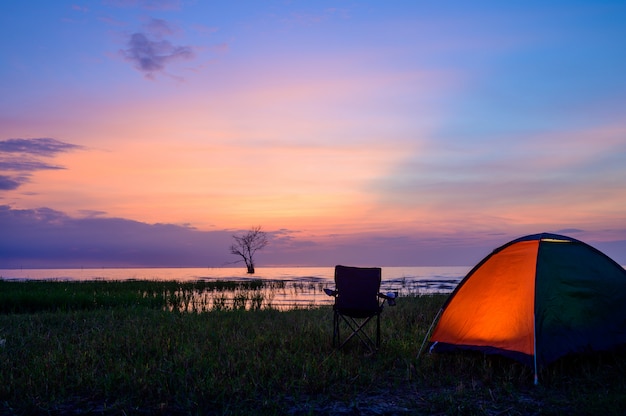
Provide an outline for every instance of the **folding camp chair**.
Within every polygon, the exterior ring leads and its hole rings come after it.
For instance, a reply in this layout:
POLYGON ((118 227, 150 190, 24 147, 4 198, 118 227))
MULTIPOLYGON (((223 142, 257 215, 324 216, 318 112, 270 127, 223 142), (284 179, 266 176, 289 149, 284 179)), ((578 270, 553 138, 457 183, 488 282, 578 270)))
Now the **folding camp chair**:
POLYGON ((395 294, 391 293, 384 294, 379 292, 381 281, 381 268, 370 268, 352 267, 337 265, 335 269, 335 290, 325 289, 325 294, 335 297, 333 327, 333 346, 341 348, 356 335, 372 354, 380 347, 380 317, 385 301, 391 306, 395 305, 395 294), (376 341, 374 342, 365 330, 366 325, 375 317, 376 319, 376 341), (344 341, 340 343, 340 324, 342 320, 352 332, 344 341))

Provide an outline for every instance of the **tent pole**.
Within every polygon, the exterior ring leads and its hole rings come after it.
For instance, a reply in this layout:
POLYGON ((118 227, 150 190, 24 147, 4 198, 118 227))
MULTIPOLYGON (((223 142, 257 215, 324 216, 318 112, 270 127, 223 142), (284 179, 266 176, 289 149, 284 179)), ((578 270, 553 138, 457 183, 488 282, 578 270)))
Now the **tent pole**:
POLYGON ((435 317, 432 322, 427 332, 421 345, 420 349, 416 358, 418 360, 422 353, 426 342, 430 335, 435 323, 436 322, 443 311, 443 308, 440 308, 440 309, 435 317))

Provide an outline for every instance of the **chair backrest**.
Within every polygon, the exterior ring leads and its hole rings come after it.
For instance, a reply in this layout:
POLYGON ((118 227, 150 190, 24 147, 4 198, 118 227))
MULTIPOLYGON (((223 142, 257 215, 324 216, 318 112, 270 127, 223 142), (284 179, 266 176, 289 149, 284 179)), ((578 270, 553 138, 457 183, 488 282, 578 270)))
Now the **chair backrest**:
POLYGON ((380 289, 381 279, 381 268, 371 268, 353 267, 337 265, 335 268, 335 283, 338 294, 335 301, 335 308, 355 311, 374 312, 380 310, 378 295, 380 289))

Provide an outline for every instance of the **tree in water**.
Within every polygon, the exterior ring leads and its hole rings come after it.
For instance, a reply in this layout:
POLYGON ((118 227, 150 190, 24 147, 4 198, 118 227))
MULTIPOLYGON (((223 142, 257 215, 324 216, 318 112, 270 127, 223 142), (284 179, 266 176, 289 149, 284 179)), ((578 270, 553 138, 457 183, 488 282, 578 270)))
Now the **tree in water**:
POLYGON ((235 242, 231 245, 230 250, 231 254, 241 256, 247 267, 247 273, 251 274, 255 274, 254 256, 257 251, 265 247, 268 243, 268 239, 266 233, 261 230, 261 226, 256 226, 243 235, 233 235, 235 242))

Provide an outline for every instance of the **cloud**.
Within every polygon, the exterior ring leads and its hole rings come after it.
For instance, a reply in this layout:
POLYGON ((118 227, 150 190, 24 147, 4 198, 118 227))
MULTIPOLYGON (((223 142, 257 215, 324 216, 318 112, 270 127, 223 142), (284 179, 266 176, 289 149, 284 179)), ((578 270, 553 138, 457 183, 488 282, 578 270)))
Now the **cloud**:
MULTIPOLYGON (((233 257, 228 250, 233 236, 241 231, 225 230, 203 231, 187 226, 171 224, 149 224, 127 219, 105 217, 103 212, 85 212, 86 217, 76 218, 49 208, 27 209, 14 209, 7 205, 0 205, 0 268, 107 267, 224 267, 239 259, 233 257)), ((282 229, 275 231, 268 230, 271 244, 255 258, 260 266, 321 266, 328 267, 339 264, 391 266, 396 265, 473 266, 495 248, 520 235, 475 235, 470 232, 451 235, 429 233, 428 237, 418 233, 391 235, 371 234, 339 235, 321 240, 315 240, 301 236, 298 231, 282 229)), ((626 239, 587 239, 587 243, 597 247, 620 264, 626 264, 626 239)))
POLYGON ((25 267, 92 267, 113 266, 128 267, 139 266, 172 267, 186 266, 197 267, 218 267, 234 260, 228 250, 232 237, 229 231, 199 231, 189 227, 167 224, 148 224, 121 218, 107 218, 92 215, 84 218, 73 218, 62 212, 48 208, 28 209, 14 209, 5 205, 0 207, 0 255, 0 268, 25 267))
POLYGON ((0 190, 14 190, 18 188, 29 180, 31 172, 42 170, 52 170, 65 169, 61 166, 52 164, 40 159, 53 157, 58 154, 72 151, 82 149, 82 146, 67 143, 51 138, 35 138, 31 139, 15 138, 0 141, 0 172, 28 172, 20 175, 0 175, 0 190))
POLYGON ((81 146, 62 142, 52 138, 34 138, 30 139, 14 138, 9 140, 0 141, 0 153, 21 153, 50 157, 62 152, 66 152, 83 148, 81 146))
POLYGON ((127 23, 121 20, 116 19, 109 16, 99 16, 97 19, 102 22, 110 26, 113 26, 122 27, 127 25, 127 23))
MULTIPOLYGON (((62 212, 48 208, 28 209, 14 209, 7 205, 0 206, 0 268, 67 267, 219 267, 230 265, 238 259, 231 255, 228 248, 232 242, 232 235, 241 232, 236 230, 201 231, 191 227, 171 224, 149 224, 121 218, 108 218, 98 214, 76 219, 62 212)), ((297 235, 297 231, 279 230, 268 232, 271 244, 256 257, 259 265, 308 265, 331 266, 338 263, 393 265, 409 265, 427 262, 443 250, 441 240, 421 238, 417 236, 390 238, 362 235, 338 237, 332 241, 316 242, 297 235)), ((445 252, 458 263, 462 249, 450 255, 449 244, 446 244, 445 252)), ((487 249, 474 249, 488 254, 487 249)), ((467 261, 467 255, 459 260, 467 261)))
POLYGON ((159 38, 163 36, 170 35, 174 35, 177 30, 166 21, 164 19, 160 19, 152 18, 149 22, 145 24, 146 30, 151 34, 159 38))
POLYGON ((106 211, 96 210, 79 210, 79 213, 84 216, 87 217, 96 217, 104 215, 106 215, 106 211))
POLYGON ((74 4, 71 7, 71 9, 77 11, 85 13, 89 12, 89 8, 85 6, 82 6, 74 4))
POLYGON ((145 32, 136 32, 130 35, 128 42, 128 48, 119 52, 126 60, 133 63, 136 69, 144 73, 147 78, 153 78, 155 73, 164 71, 167 65, 173 62, 193 59, 195 56, 193 49, 188 46, 178 46, 174 45, 164 37, 175 33, 176 29, 162 19, 151 19, 145 26, 145 32))
POLYGON ((63 167, 46 163, 33 158, 14 156, 10 156, 0 155, 0 171, 26 171, 49 170, 65 169, 63 167))
POLYGON ((127 8, 131 8, 135 7, 147 10, 178 10, 181 8, 182 2, 181 0, 105 0, 103 4, 113 7, 127 8))
POLYGON ((575 234, 584 233, 584 230, 575 228, 565 228, 567 229, 562 229, 555 231, 556 234, 560 234, 565 235, 575 234))
POLYGON ((14 190, 18 188, 24 181, 19 179, 20 178, 3 175, 0 175, 0 190, 14 190))

